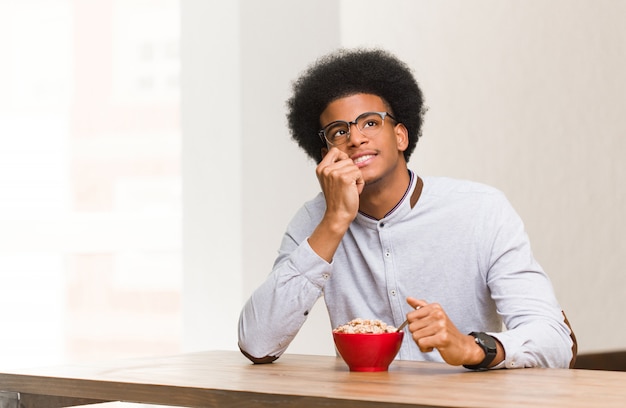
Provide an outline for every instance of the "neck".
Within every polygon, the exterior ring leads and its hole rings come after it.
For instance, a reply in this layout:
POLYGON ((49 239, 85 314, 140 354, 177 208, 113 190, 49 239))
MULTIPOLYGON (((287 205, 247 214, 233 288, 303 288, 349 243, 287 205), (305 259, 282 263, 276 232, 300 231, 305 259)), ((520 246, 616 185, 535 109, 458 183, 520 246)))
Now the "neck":
POLYGON ((376 219, 381 219, 395 207, 403 197, 409 186, 410 180, 410 174, 407 168, 390 182, 389 181, 374 183, 366 185, 360 197, 359 211, 368 215, 376 219))

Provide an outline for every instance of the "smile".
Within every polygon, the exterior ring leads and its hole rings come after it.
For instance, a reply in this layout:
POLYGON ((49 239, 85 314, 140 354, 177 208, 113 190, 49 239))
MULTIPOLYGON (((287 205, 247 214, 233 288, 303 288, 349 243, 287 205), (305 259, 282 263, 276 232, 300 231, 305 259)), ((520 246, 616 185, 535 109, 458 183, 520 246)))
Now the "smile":
POLYGON ((357 164, 362 163, 374 157, 374 155, 363 155, 353 160, 354 164, 357 164))

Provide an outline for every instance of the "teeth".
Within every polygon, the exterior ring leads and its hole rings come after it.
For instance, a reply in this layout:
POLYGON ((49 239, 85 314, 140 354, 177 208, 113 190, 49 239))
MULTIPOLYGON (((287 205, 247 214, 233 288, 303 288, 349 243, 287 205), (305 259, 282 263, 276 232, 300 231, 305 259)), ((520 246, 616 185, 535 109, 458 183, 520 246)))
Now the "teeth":
POLYGON ((361 156, 354 160, 352 161, 356 164, 360 163, 361 162, 365 161, 374 156, 372 155, 363 155, 365 156, 361 156))

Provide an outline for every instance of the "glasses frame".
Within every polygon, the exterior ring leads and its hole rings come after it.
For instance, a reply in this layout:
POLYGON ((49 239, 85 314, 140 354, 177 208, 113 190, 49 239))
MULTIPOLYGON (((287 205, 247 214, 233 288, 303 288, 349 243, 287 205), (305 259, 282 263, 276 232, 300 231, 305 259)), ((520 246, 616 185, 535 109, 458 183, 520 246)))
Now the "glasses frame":
POLYGON ((398 122, 396 118, 388 112, 372 111, 360 113, 353 121, 347 121, 339 120, 331 122, 318 132, 318 136, 321 138, 322 142, 326 143, 331 146, 337 146, 345 144, 349 142, 351 134, 351 129, 352 125, 356 126, 360 133, 362 133, 357 124, 358 120, 365 115, 373 114, 377 114, 381 116, 382 120, 381 127, 385 125, 385 119, 388 117, 396 122, 398 122), (348 131, 344 142, 337 144, 330 141, 328 139, 326 136, 326 130, 331 126, 340 123, 346 124, 348 131))

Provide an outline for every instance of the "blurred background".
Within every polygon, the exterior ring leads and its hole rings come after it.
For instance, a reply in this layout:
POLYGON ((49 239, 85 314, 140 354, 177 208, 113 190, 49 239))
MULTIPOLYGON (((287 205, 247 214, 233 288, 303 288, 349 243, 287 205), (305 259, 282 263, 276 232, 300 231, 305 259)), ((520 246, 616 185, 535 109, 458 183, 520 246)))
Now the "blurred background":
MULTIPOLYGON (((290 139, 285 123, 285 100, 289 97, 291 81, 315 58, 338 47, 373 46, 390 49, 413 68, 429 105, 423 135, 409 164, 418 174, 458 177, 487 183, 504 191, 525 222, 536 257, 552 279, 558 297, 578 336, 580 352, 626 348, 622 311, 626 308, 626 186, 626 25, 626 3, 618 0, 439 0, 270 0, 266 1, 154 0, 0 0, 0 367, 30 366, 211 349, 236 349, 236 327, 240 307, 270 271, 285 225, 301 204, 319 191, 312 163, 290 139)), ((322 300, 287 352, 322 354, 335 353, 322 300)))
POLYGON ((0 276, 0 365, 28 365, 150 353, 174 352, 180 349, 181 327, 182 245, 180 85, 180 5, 178 1, 1 1, 0 8, 0 276))

